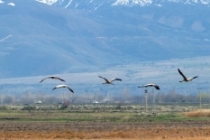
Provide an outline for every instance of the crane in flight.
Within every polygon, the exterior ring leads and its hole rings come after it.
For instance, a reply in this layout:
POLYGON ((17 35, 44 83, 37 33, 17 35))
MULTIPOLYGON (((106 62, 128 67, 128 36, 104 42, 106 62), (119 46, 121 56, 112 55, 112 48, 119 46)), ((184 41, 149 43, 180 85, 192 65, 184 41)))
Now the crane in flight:
POLYGON ((106 79, 105 77, 99 76, 99 78, 101 78, 105 80, 105 83, 102 84, 112 84, 113 86, 113 82, 116 81, 122 81, 122 79, 118 78, 114 78, 110 80, 106 79))
POLYGON ((198 76, 196 76, 188 78, 183 74, 179 68, 178 69, 179 74, 183 77, 183 80, 178 82, 187 82, 191 81, 196 78, 198 78, 198 76))
POLYGON ((66 88, 73 93, 75 92, 68 86, 63 84, 62 85, 58 85, 53 88, 52 90, 54 90, 60 88, 66 88))
POLYGON ((62 81, 63 82, 67 82, 65 80, 59 77, 54 76, 51 76, 44 78, 38 83, 40 83, 47 79, 53 79, 62 81))
POLYGON ((140 88, 147 87, 145 88, 150 87, 154 87, 158 90, 161 88, 157 85, 152 83, 148 83, 150 84, 147 84, 143 86, 138 86, 138 88, 140 88))

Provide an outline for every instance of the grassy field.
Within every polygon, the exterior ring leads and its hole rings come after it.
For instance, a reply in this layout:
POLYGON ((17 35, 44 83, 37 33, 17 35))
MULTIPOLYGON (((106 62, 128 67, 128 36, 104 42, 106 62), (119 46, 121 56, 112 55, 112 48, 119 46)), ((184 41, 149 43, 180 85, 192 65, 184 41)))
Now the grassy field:
POLYGON ((155 108, 149 106, 147 114, 145 111, 144 105, 136 105, 132 104, 119 106, 120 105, 113 104, 109 105, 105 104, 93 105, 89 104, 79 105, 71 105, 66 108, 62 108, 61 106, 45 105, 37 105, 35 104, 31 105, 16 105, 0 106, 0 139, 21 140, 33 139, 48 140, 55 139, 59 140, 80 139, 104 140, 106 139, 119 140, 123 139, 132 140, 136 139, 149 140, 161 140, 165 139, 170 140, 175 140, 179 139, 186 140, 210 140, 210 110, 208 109, 199 110, 197 105, 171 105, 173 104, 156 105, 155 108))
POLYGON ((0 108, 0 121, 8 120, 15 121, 38 121, 71 122, 169 122, 192 121, 209 120, 210 118, 210 110, 206 109, 201 111, 194 105, 175 105, 177 106, 171 105, 157 105, 154 107, 149 107, 147 113, 145 111, 144 105, 128 105, 120 106, 111 104, 111 105, 104 104, 102 105, 97 105, 88 104, 84 105, 72 105, 65 108, 60 107, 62 106, 44 105, 28 105, 22 106, 24 105, 2 106, 0 108))

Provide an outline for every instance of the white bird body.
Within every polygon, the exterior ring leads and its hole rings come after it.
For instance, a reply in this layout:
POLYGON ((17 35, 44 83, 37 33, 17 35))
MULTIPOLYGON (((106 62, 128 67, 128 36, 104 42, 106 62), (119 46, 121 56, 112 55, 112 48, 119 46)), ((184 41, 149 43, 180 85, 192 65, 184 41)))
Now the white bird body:
POLYGON ((105 80, 105 83, 102 84, 113 84, 114 81, 122 81, 122 79, 118 78, 114 78, 110 80, 106 79, 105 77, 99 76, 99 78, 101 78, 105 80))
POLYGON ((183 74, 179 68, 178 69, 179 74, 183 77, 183 80, 178 82, 187 82, 191 81, 196 78, 198 78, 198 76, 196 76, 188 78, 183 74))
POLYGON ((43 79, 38 83, 40 83, 47 79, 52 79, 59 80, 63 82, 65 82, 65 80, 59 77, 54 76, 50 76, 48 77, 47 77, 43 79))
POLYGON ((150 84, 147 84, 143 86, 138 86, 138 88, 140 88, 147 87, 145 88, 150 87, 155 87, 158 91, 160 89, 158 85, 152 83, 148 83, 150 84))
POLYGON ((60 85, 55 86, 52 90, 54 90, 60 88, 65 88, 69 89, 73 94, 74 92, 69 86, 62 84, 60 85))

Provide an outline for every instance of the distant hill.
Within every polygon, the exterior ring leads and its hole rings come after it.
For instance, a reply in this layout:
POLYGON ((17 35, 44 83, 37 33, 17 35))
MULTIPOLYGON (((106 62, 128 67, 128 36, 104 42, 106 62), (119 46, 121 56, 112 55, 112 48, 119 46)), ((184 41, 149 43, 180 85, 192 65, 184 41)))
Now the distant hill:
MULTIPOLYGON (((0 0, 0 78, 33 76, 70 73, 73 72, 81 72, 96 71, 118 65, 145 61, 164 60, 175 58, 185 58, 209 55, 210 49, 209 45, 210 41, 209 37, 210 35, 210 19, 209 15, 210 11, 208 4, 199 3, 185 4, 183 2, 171 3, 166 2, 141 5, 140 2, 136 5, 132 4, 132 1, 127 5, 120 3, 113 5, 116 1, 111 0, 106 2, 101 0, 97 1, 53 1, 48 5, 32 0, 20 0, 12 1, 0 0)), ((42 2, 48 2, 43 0, 42 2)))

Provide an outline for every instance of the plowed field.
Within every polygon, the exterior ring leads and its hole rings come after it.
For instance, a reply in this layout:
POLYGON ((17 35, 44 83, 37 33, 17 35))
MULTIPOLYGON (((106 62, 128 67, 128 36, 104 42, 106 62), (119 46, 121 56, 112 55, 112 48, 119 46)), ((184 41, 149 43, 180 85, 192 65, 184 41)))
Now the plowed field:
POLYGON ((2 121, 0 124, 0 140, 42 140, 59 139, 57 140, 72 139, 98 139, 103 140, 108 139, 117 140, 121 139, 156 140, 175 140, 179 139, 184 140, 210 140, 210 121, 200 121, 178 122, 156 123, 152 122, 144 123, 137 122, 127 123, 97 122, 75 122, 77 123, 71 122, 26 122, 2 121))

